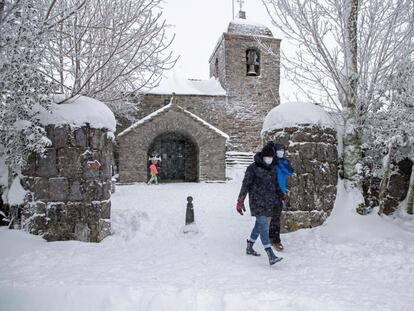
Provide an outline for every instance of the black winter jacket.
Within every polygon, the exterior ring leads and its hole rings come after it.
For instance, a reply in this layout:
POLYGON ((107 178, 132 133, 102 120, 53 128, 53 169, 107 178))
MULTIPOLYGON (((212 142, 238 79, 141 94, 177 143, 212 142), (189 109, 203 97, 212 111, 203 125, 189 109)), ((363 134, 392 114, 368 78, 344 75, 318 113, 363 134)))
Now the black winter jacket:
POLYGON ((275 171, 274 165, 267 165, 263 160, 260 152, 254 156, 254 162, 246 170, 239 196, 239 200, 244 200, 247 194, 249 194, 249 202, 251 214, 253 216, 265 216, 269 217, 272 216, 274 208, 279 204, 279 198, 283 193, 278 184, 277 175, 275 171))

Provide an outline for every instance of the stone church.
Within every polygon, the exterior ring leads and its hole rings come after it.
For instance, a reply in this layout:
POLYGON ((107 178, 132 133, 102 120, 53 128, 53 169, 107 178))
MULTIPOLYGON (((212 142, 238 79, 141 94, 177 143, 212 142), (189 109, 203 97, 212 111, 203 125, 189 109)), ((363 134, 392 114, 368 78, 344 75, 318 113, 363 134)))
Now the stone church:
POLYGON ((186 181, 225 180, 226 152, 255 152, 261 147, 261 132, 264 116, 279 103, 280 65, 280 40, 273 37, 272 32, 265 26, 242 19, 238 19, 230 22, 226 32, 221 35, 209 59, 210 80, 189 80, 173 77, 166 87, 158 87, 142 95, 142 99, 138 105, 137 122, 131 125, 118 134, 119 152, 119 182, 146 182, 148 175, 148 159, 157 154, 160 158, 160 178, 164 181, 186 181), (265 53, 269 48, 273 53, 265 53))

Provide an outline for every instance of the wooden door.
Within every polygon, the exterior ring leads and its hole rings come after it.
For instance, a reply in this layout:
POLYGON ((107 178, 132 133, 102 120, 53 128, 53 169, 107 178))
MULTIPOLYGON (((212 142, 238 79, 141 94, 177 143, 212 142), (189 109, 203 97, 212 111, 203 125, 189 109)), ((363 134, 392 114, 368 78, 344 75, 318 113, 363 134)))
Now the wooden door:
POLYGON ((166 181, 170 181, 185 180, 185 141, 178 139, 162 139, 160 143, 159 148, 161 155, 162 160, 160 164, 160 171, 159 175, 161 180, 166 181))

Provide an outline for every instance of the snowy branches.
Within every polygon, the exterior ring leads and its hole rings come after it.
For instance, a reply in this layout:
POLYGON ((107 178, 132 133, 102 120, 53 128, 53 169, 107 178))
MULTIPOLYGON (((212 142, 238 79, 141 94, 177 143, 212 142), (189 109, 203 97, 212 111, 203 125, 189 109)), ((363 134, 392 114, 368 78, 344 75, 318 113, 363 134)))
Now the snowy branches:
POLYGON ((80 94, 86 95, 107 102, 123 99, 133 93, 145 88, 150 88, 158 84, 164 70, 171 68, 176 62, 168 50, 173 39, 166 36, 167 25, 161 18, 160 6, 161 0, 130 0, 110 1, 94 0, 88 1, 73 14, 66 19, 62 13, 73 7, 79 5, 80 0, 71 0, 58 2, 51 11, 49 21, 55 23, 48 41, 48 47, 42 65, 45 74, 59 84, 61 91, 71 97, 80 94))
POLYGON ((50 101, 48 97, 51 85, 44 78, 37 68, 42 54, 43 33, 42 21, 34 2, 30 0, 22 0, 18 1, 0 1, 0 116, 0 143, 3 147, 6 159, 6 164, 14 170, 18 170, 24 164, 26 156, 31 152, 42 152, 49 142, 45 135, 45 131, 38 123, 33 108, 38 105, 48 108, 50 101))
MULTIPOLYGON (((402 59, 407 59, 411 56, 414 28, 414 3, 406 0, 372 0, 368 1, 346 0, 262 0, 273 22, 285 35, 288 39, 299 47, 295 57, 284 58, 288 64, 285 68, 296 83, 308 85, 310 90, 315 89, 321 90, 325 93, 328 105, 342 111, 345 126, 344 147, 344 170, 346 178, 353 179, 357 174, 357 164, 361 159, 362 135, 365 129, 367 119, 371 116, 370 112, 380 110, 384 103, 379 100, 382 96, 380 91, 389 77, 393 75, 402 59)), ((311 90, 307 96, 312 97, 311 90)))
POLYGON ((293 80, 298 83, 303 83, 313 86, 317 86, 326 93, 328 102, 333 106, 341 110, 346 102, 350 102, 349 78, 355 71, 358 84, 358 109, 362 109, 360 115, 375 103, 375 92, 377 83, 394 71, 397 60, 406 57, 411 52, 405 48, 412 38, 414 24, 413 5, 411 1, 403 0, 374 0, 358 2, 354 0, 262 0, 273 22, 284 34, 287 39, 298 47, 295 57, 284 57, 287 65, 283 64, 293 80), (357 68, 352 68, 352 59, 357 62, 357 68))
POLYGON ((161 0, 121 0, 117 1, 101 0, 40 0, 0 0, 0 94, 1 98, 0 145, 4 146, 8 164, 15 168, 21 167, 30 152, 42 153, 49 142, 42 127, 38 124, 34 107, 40 105, 47 109, 50 104, 51 87, 57 88, 69 98, 79 94, 86 95, 108 102, 112 102, 121 111, 118 100, 128 97, 131 93, 157 85, 164 70, 171 68, 175 63, 169 48, 174 37, 168 37, 166 31, 168 27, 161 17, 161 0))

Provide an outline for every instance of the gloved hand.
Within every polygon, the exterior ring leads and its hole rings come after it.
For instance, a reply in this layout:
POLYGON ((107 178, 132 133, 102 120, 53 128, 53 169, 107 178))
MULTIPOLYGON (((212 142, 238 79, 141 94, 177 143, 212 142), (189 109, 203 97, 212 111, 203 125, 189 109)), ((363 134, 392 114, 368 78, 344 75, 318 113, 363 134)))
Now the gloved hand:
POLYGON ((241 215, 243 215, 243 212, 247 211, 246 210, 245 206, 244 205, 244 199, 239 199, 237 202, 236 208, 237 212, 241 215))
POLYGON ((282 201, 287 201, 288 200, 288 196, 285 194, 283 194, 278 198, 282 201))

